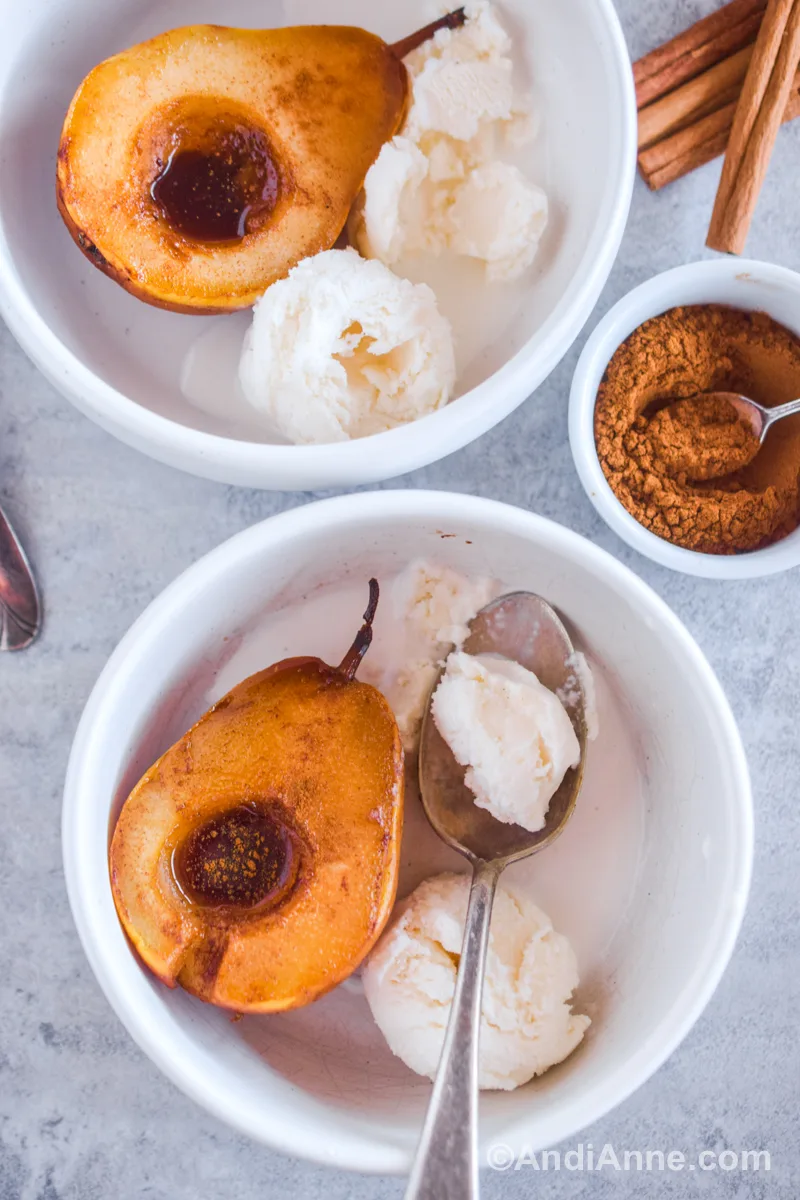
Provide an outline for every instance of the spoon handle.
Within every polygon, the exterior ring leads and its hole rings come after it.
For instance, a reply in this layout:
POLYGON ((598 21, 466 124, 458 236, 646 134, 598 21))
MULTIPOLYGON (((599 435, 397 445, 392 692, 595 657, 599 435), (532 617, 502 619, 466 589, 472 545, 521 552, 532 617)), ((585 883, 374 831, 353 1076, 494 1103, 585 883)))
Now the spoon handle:
POLYGON ((31 643, 38 632, 40 623, 39 601, 33 576, 23 551, 4 513, 0 507, 0 651, 10 651, 23 649, 31 643))
POLYGON ((762 436, 766 434, 767 429, 776 421, 786 417, 800 413, 800 399, 797 399, 773 408, 764 409, 765 418, 763 434, 762 436))
POLYGON ((477 862, 474 869, 457 980, 443 1049, 419 1145, 404 1200, 476 1200, 479 1191, 477 1137, 478 1081, 478 1046, 482 992, 492 908, 500 869, 496 864, 477 862))

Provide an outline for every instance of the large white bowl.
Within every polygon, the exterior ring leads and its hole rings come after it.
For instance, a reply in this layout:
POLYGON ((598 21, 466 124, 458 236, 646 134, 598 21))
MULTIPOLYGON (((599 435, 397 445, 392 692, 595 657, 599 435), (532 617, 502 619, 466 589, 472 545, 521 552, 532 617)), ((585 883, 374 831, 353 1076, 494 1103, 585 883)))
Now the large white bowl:
POLYGON ((122 800, 140 773, 200 714, 220 664, 266 610, 291 604, 323 584, 388 575, 422 554, 466 572, 489 572, 510 586, 535 589, 561 608, 613 682, 638 741, 644 787, 643 851, 635 892, 594 984, 601 999, 586 1044, 562 1066, 515 1093, 485 1093, 480 1104, 482 1157, 493 1142, 538 1148, 568 1137, 601 1116, 640 1086, 677 1046, 709 1000, 732 950, 747 899, 752 855, 751 798, 747 767, 732 714, 713 672, 687 631, 662 601, 628 569, 578 535, 539 517, 495 502, 436 492, 388 491, 329 500, 290 511, 240 534, 190 568, 142 616, 116 650, 88 702, 70 758, 63 814, 64 864, 72 909, 89 960, 112 1005, 137 1042, 175 1083, 216 1115, 253 1137, 292 1154, 360 1170, 391 1172, 408 1169, 430 1089, 380 1046, 363 998, 341 989, 299 1013, 231 1023, 230 1016, 156 982, 133 954, 115 914, 107 870, 108 838, 122 800), (243 1031, 249 1022, 260 1021, 258 1039, 243 1031))
MULTIPOLYGON (((301 489, 362 484, 393 477, 436 460, 466 445, 505 417, 545 379, 572 344, 593 307, 617 253, 629 207, 635 162, 635 104, 627 50, 611 0, 501 0, 517 45, 525 55, 543 120, 542 133, 530 153, 530 172, 550 193, 553 218, 530 283, 512 295, 506 321, 497 298, 490 303, 491 340, 474 355, 482 340, 473 313, 464 316, 473 331, 461 340, 465 363, 458 402, 422 421, 360 442, 307 447, 271 444, 254 424, 206 413, 186 401, 180 387, 181 365, 192 342, 214 322, 227 319, 168 314, 141 304, 91 267, 72 243, 57 213, 54 198, 55 155, 65 110, 82 76, 102 58, 138 40, 177 25, 205 21, 261 27, 316 20, 363 24, 394 40, 430 16, 426 0, 379 6, 365 0, 144 0, 40 0, 7 8, 0 56, 0 311, 19 342, 53 384, 85 414, 128 444, 163 462, 229 484, 277 489, 301 489)), ((233 371, 221 390, 221 412, 233 385, 233 371)))
POLYGON ((615 495, 605 477, 596 450, 594 418, 598 389, 610 361, 619 347, 640 324, 676 306, 714 303, 764 312, 800 336, 800 274, 777 265, 731 257, 683 265, 653 277, 624 296, 599 323, 583 349, 573 378, 569 412, 569 436, 574 462, 585 491, 598 513, 628 545, 660 565, 694 576, 716 579, 745 579, 771 575, 800 565, 800 528, 775 544, 758 550, 730 556, 701 553, 675 545, 649 531, 633 517, 615 495))

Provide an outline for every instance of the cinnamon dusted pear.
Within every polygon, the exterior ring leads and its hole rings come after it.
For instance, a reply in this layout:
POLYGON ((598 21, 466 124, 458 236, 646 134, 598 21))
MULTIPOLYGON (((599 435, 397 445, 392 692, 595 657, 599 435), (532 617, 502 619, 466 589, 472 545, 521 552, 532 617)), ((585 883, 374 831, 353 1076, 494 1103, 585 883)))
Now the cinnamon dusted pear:
POLYGON ((302 259, 331 247, 340 234, 370 165, 404 120, 410 86, 401 56, 442 26, 463 23, 463 11, 437 21, 394 47, 359 28, 326 26, 255 30, 199 25, 177 29, 126 50, 95 67, 80 85, 66 116, 58 152, 57 195, 60 211, 75 241, 95 265, 141 299, 175 311, 213 313, 247 307, 302 259))
POLYGON ((150 768, 128 797, 118 820, 110 849, 110 874, 117 911, 124 928, 147 966, 169 986, 179 985, 206 1001, 241 1012, 274 1012, 304 1005, 340 983, 359 965, 381 933, 391 910, 396 890, 403 807, 403 753, 395 719, 383 695, 354 677, 369 644, 379 588, 373 579, 364 626, 339 668, 315 658, 289 658, 249 678, 232 690, 150 768))

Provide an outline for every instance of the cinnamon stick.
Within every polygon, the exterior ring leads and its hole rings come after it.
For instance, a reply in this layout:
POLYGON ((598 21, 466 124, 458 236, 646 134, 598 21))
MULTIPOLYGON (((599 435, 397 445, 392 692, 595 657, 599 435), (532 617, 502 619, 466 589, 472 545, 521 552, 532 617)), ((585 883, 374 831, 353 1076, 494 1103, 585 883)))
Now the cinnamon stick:
POLYGON ((766 0, 730 0, 732 1, 639 60, 633 67, 638 107, 643 107, 671 91, 738 51, 755 40, 766 6, 766 0))
POLYGON ((681 178, 725 153, 729 136, 729 129, 725 129, 702 141, 689 143, 684 152, 659 166, 652 167, 648 165, 642 168, 646 184, 651 191, 656 191, 681 178))
POLYGON ((685 163, 692 162, 694 166, 700 166, 706 153, 711 153, 706 147, 720 145, 719 153, 724 153, 728 140, 736 106, 734 101, 643 151, 639 156, 639 168, 652 191, 680 176, 675 172, 682 171, 685 163))
MULTIPOLYGON (((734 100, 710 114, 697 120, 639 153, 639 169, 648 187, 655 191, 679 179, 725 153, 736 108, 734 100)), ((783 116, 784 123, 800 117, 800 71, 795 75, 794 88, 783 116)))
POLYGON ((742 252, 777 134, 790 97, 800 57, 800 0, 769 0, 735 114, 706 244, 713 249, 738 254, 742 252))
POLYGON ((640 110, 638 140, 639 150, 644 149, 731 101, 737 101, 753 52, 753 46, 747 46, 664 97, 640 110))

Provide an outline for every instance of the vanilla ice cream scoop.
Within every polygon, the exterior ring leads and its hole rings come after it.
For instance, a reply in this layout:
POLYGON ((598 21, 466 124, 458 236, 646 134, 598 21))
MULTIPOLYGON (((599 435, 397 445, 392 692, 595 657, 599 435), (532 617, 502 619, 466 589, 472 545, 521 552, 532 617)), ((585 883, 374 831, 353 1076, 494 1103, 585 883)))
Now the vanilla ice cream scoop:
POLYGON ((474 168, 455 191, 448 214, 449 244, 454 253, 484 260, 488 279, 501 281, 515 278, 532 264, 548 219, 548 200, 544 191, 526 179, 518 167, 499 161, 474 168))
POLYGON ((255 304, 252 325, 245 339, 240 366, 240 379, 247 401, 270 418, 277 430, 294 443, 332 443, 386 431, 439 409, 449 401, 456 380, 452 330, 439 311, 431 288, 400 278, 380 261, 367 261, 350 249, 326 251, 302 261, 283 279, 273 284, 255 304))
POLYGON ((419 559, 409 564, 395 579, 389 595, 391 610, 397 624, 398 646, 391 665, 378 670, 368 660, 361 677, 378 687, 385 695, 395 714, 407 754, 415 755, 423 714, 445 659, 454 646, 458 648, 469 635, 469 624, 476 615, 501 590, 498 583, 486 577, 467 577, 452 569, 427 560, 419 559))
POLYGON ((461 27, 442 30, 405 58, 412 85, 412 102, 401 133, 385 144, 366 176, 363 192, 352 212, 348 227, 352 241, 365 255, 391 265, 408 255, 452 253, 484 262, 489 281, 512 281, 532 264, 548 220, 548 196, 515 165, 502 159, 504 151, 532 137, 536 126, 527 101, 514 96, 511 40, 499 21, 495 7, 486 0, 475 0, 465 6, 467 20, 461 27))
MULTIPOLYGON (((565 1059, 582 1040, 590 1018, 572 1013, 570 999, 579 982, 576 958, 567 938, 555 931, 548 917, 526 897, 501 883, 495 896, 483 993, 480 1032, 479 1086, 483 1089, 513 1089, 565 1059)), ((434 1078, 439 1062, 455 986, 470 887, 468 876, 447 874, 425 881, 403 902, 361 971, 365 993, 374 1017, 392 1051, 417 1073, 434 1078)))
POLYGON ((432 714, 437 727, 460 765, 466 766, 465 783, 475 795, 475 803, 501 822, 518 825, 533 833, 544 828, 548 808, 568 769, 579 763, 581 750, 573 725, 559 697, 541 683, 535 674, 518 663, 496 655, 455 652, 447 658, 446 668, 432 701, 432 714))

